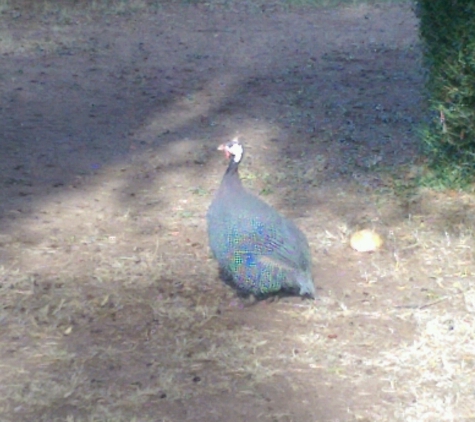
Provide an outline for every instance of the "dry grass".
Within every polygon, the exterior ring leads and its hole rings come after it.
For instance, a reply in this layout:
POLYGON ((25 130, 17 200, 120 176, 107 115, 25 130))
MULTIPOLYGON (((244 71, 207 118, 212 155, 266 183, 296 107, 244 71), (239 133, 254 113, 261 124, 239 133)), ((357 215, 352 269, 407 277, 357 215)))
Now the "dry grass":
MULTIPOLYGON (((37 245, 21 246, 22 267, 31 271, 20 271, 17 264, 2 268, 1 317, 3 328, 1 409, 26 421, 31 414, 43 415, 43 420, 130 420, 140 408, 151 409, 164 400, 173 402, 226 394, 254 398, 257 387, 271 382, 277 375, 285 378, 296 392, 311 388, 313 377, 328 387, 336 383, 358 390, 366 403, 369 394, 378 394, 371 407, 357 405, 358 397, 349 400, 356 419, 423 421, 472 419, 472 405, 475 349, 472 326, 474 322, 473 244, 471 213, 458 216, 465 221, 458 234, 441 233, 439 227, 447 226, 443 211, 462 209, 464 200, 433 197, 432 193, 422 193, 416 205, 420 213, 393 226, 388 248, 381 253, 349 259, 346 269, 366 293, 364 300, 355 300, 352 285, 344 282, 352 292, 324 292, 318 304, 290 301, 249 309, 243 324, 241 309, 229 310, 222 305, 234 297, 215 277, 215 269, 203 241, 204 229, 202 195, 190 195, 182 207, 170 202, 155 233, 139 234, 138 229, 147 227, 156 211, 145 211, 153 186, 140 194, 135 208, 145 210, 135 216, 132 210, 119 218, 120 234, 106 223, 115 209, 112 202, 100 208, 110 210, 100 217, 100 211, 89 208, 90 228, 73 238, 67 234, 45 238, 37 245), (270 326, 262 310, 273 313, 270 326), (289 323, 297 327, 285 331, 289 323), (260 314, 261 323, 252 320, 260 314)), ((316 251, 326 249, 330 262, 349 252, 345 222, 328 214, 320 217, 328 223, 326 233, 310 227, 306 230, 316 251)), ((75 202, 98 197, 98 192, 86 186, 80 195, 64 198, 63 217, 66 222, 75 202)), ((156 162, 144 159, 129 167, 138 174, 156 162)), ((386 202, 378 213, 394 210, 395 202, 386 202)), ((339 279, 336 266, 330 280, 335 288, 339 279)), ((184 194, 194 183, 182 178, 184 194)), ((358 203, 358 197, 347 195, 344 200, 358 203)), ((16 248, 11 238, 3 247, 16 248)), ((111 180, 114 168, 102 180, 111 180)), ((304 226, 312 222, 308 217, 300 222, 304 226)), ((150 414, 136 420, 154 420, 150 414)), ((46 203, 42 212, 52 212, 46 203)))

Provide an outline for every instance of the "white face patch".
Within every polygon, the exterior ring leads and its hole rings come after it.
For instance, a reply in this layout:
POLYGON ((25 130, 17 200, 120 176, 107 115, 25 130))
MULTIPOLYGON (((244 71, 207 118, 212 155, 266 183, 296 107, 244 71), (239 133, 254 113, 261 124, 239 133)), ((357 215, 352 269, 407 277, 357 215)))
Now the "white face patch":
POLYGON ((226 146, 227 151, 234 157, 233 159, 235 163, 239 163, 241 161, 243 153, 243 148, 241 144, 239 144, 237 140, 234 140, 231 146, 226 146))

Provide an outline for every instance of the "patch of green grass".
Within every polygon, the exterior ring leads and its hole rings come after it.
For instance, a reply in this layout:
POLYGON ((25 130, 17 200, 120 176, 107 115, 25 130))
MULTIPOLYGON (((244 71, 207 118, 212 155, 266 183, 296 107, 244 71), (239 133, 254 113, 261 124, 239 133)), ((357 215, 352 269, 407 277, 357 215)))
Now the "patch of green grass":
POLYGON ((428 187, 436 190, 455 189, 470 192, 474 191, 475 174, 474 155, 470 147, 457 149, 453 144, 440 142, 440 135, 434 129, 428 126, 418 129, 419 137, 423 142, 424 146, 423 154, 427 157, 427 166, 426 170, 421 176, 419 181, 422 186, 428 187))
POLYGON ((475 188, 472 165, 462 166, 464 165, 456 165, 453 163, 433 163, 432 165, 425 174, 420 177, 420 184, 422 185, 439 191, 449 189, 453 189, 462 190, 468 192, 474 192, 475 188))
POLYGON ((206 196, 210 194, 209 190, 206 189, 200 186, 190 189, 191 193, 198 196, 206 196))

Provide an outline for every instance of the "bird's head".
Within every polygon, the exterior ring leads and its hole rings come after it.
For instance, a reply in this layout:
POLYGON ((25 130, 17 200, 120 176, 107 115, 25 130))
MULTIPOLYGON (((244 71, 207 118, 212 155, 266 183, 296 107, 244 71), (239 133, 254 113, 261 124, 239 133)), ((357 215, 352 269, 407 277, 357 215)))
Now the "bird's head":
POLYGON ((243 147, 240 143, 238 137, 234 138, 234 139, 227 143, 223 144, 218 147, 218 150, 224 151, 225 154, 228 159, 231 157, 235 163, 239 163, 241 160, 244 152, 243 147))

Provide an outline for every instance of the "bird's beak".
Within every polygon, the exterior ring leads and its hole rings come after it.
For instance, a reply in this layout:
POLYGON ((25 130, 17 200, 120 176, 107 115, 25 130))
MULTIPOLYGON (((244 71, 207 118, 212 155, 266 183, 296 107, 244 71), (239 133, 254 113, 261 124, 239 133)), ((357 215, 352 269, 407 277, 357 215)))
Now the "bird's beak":
POLYGON ((220 151, 224 151, 226 159, 229 159, 230 155, 230 154, 226 146, 226 144, 221 144, 223 145, 219 145, 217 149, 220 151))

